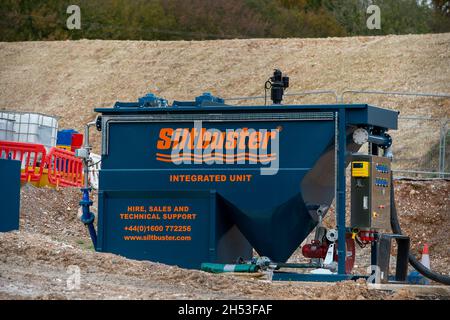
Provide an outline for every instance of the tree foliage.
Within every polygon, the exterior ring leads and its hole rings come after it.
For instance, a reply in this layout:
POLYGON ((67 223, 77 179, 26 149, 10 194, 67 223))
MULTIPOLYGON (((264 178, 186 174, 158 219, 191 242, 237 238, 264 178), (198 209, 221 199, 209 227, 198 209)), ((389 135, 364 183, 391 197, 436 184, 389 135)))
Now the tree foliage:
POLYGON ((65 0, 1 0, 0 5, 0 41, 7 41, 82 39, 80 38, 98 39, 175 40, 268 37, 328 37, 332 36, 450 32, 450 1, 442 0, 434 0, 430 3, 425 0, 78 0, 77 4, 81 7, 81 30, 67 30, 66 21, 69 15, 65 11, 73 2, 65 0), (366 10, 371 3, 380 6, 382 25, 381 30, 369 30, 366 25, 367 15, 366 10))

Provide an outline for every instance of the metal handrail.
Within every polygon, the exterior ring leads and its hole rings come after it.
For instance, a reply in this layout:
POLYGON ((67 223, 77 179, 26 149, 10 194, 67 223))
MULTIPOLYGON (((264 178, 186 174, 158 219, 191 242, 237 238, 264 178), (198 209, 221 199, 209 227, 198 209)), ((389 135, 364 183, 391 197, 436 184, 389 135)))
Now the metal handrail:
POLYGON ((448 118, 436 118, 428 116, 411 116, 407 115, 405 116, 399 115, 399 117, 397 118, 404 120, 418 120, 435 121, 444 121, 444 122, 448 121, 448 118))
POLYGON ((285 96, 301 96, 319 94, 330 94, 334 95, 337 104, 339 101, 339 97, 336 91, 332 90, 320 90, 318 91, 308 91, 293 93, 286 93, 285 96))
POLYGON ((351 93, 372 94, 389 95, 410 96, 414 96, 431 97, 450 98, 450 94, 444 93, 434 93, 412 92, 394 92, 388 91, 358 90, 346 90, 341 93, 340 100, 342 104, 344 101, 344 95, 347 93, 351 93))
POLYGON ((450 176, 450 172, 444 172, 428 171, 412 170, 402 169, 404 170, 398 169, 393 169, 391 170, 395 173, 407 173, 422 174, 439 175, 441 175, 450 176))
POLYGON ((246 100, 250 100, 263 99, 266 97, 264 96, 241 96, 243 97, 238 97, 224 98, 225 101, 233 101, 246 100))
MULTIPOLYGON (((339 100, 339 97, 336 91, 332 90, 319 90, 317 91, 309 91, 299 92, 287 93, 283 95, 286 96, 302 96, 318 94, 330 94, 334 95, 337 104, 339 100)), ((265 96, 243 96, 241 97, 236 97, 224 98, 225 101, 232 101, 249 100, 264 99, 267 97, 265 96)))

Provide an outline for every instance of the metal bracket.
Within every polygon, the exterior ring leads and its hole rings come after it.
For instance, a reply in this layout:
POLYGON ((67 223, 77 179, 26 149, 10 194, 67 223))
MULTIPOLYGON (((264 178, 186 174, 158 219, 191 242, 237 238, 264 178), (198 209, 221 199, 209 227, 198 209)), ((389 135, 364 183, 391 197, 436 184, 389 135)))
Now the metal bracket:
POLYGON ((381 283, 398 282, 406 282, 408 267, 408 260, 410 245, 410 239, 408 236, 396 234, 381 234, 378 241, 377 256, 377 265, 380 269, 380 279, 381 283), (394 281, 389 281, 389 274, 390 256, 392 245, 392 239, 396 240, 397 246, 397 250, 396 269, 394 281))

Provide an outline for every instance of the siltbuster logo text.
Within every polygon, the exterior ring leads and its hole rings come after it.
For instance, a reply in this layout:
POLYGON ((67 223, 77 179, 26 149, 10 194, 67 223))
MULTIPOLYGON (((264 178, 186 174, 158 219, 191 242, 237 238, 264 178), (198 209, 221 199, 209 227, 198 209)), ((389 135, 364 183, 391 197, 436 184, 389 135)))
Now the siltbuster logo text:
POLYGON ((271 129, 255 129, 246 127, 229 129, 203 128, 201 121, 196 121, 193 127, 183 128, 177 128, 165 127, 160 129, 159 136, 156 145, 156 160, 162 162, 178 165, 189 164, 208 165, 221 164, 234 165, 238 164, 261 165, 260 169, 261 175, 273 175, 277 173, 279 168, 279 142, 280 130, 275 128, 271 129))

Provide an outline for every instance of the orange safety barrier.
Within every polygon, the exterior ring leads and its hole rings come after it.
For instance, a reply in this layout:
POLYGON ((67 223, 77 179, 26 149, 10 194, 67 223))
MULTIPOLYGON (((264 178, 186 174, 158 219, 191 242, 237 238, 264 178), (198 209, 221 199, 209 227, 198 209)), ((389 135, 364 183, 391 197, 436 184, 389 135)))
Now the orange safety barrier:
POLYGON ((75 157, 73 152, 58 148, 54 147, 48 152, 46 163, 46 167, 48 170, 48 181, 52 184, 58 186, 82 186, 83 180, 83 164, 81 159, 75 157))
POLYGON ((43 145, 23 142, 16 142, 0 140, 0 158, 18 160, 21 162, 21 181, 26 182, 39 182, 41 178, 43 169, 43 164, 46 160, 46 150, 43 145))

